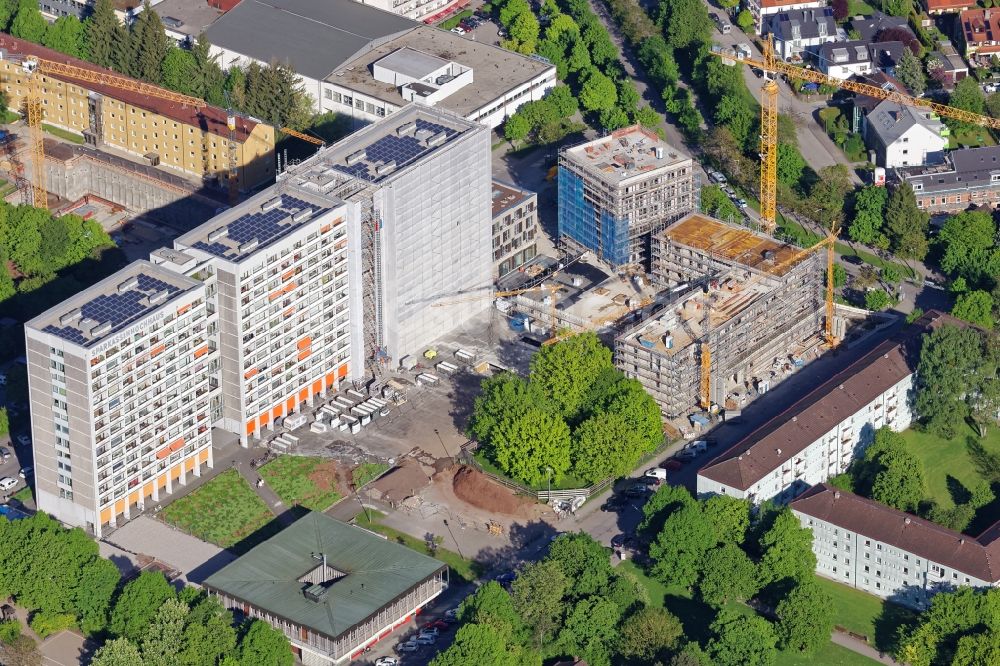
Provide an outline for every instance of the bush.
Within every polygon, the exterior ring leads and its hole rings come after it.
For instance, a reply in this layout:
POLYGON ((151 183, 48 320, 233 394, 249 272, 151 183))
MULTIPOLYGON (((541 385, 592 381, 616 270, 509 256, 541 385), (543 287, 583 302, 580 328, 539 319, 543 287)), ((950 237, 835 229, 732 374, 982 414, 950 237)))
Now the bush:
POLYGON ((41 611, 34 613, 29 623, 32 629, 42 639, 66 629, 73 628, 76 624, 74 615, 69 613, 53 613, 41 611))
POLYGON ((872 311, 881 311, 890 305, 890 298, 887 292, 880 289, 876 289, 866 293, 865 298, 865 308, 872 311))
POLYGON ((0 622, 0 643, 7 644, 11 644, 20 636, 21 628, 20 622, 16 619, 2 622, 0 622))

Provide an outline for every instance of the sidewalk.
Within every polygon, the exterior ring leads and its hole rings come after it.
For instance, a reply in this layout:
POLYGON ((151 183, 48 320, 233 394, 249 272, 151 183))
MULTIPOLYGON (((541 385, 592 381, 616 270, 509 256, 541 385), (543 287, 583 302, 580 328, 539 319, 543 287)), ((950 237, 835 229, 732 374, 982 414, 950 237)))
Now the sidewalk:
POLYGON ((249 460, 236 460, 235 468, 249 484, 264 503, 272 512, 284 528, 294 523, 297 517, 291 507, 286 507, 276 493, 267 486, 266 482, 258 483, 264 480, 257 470, 251 469, 249 460))
POLYGON ((897 665, 900 664, 890 657, 874 649, 867 643, 851 636, 837 631, 834 631, 831 637, 831 642, 859 654, 881 663, 889 665, 897 665))

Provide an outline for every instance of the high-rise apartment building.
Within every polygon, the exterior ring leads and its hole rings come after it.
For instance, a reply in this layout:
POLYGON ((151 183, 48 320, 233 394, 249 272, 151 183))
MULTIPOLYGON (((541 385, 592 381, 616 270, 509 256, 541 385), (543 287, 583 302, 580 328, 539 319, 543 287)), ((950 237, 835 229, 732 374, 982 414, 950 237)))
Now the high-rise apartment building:
POLYGON ((140 260, 25 324, 37 505, 67 523, 87 528, 99 536, 103 525, 114 525, 118 516, 129 517, 132 511, 185 483, 189 474, 200 475, 203 464, 212 467, 211 410, 220 390, 215 376, 220 356, 215 340, 220 315, 210 304, 206 283, 140 260))
POLYGON ((288 179, 176 239, 173 250, 156 251, 153 258, 187 274, 212 273, 220 319, 218 344, 221 350, 220 381, 224 391, 220 413, 214 415, 217 426, 240 435, 243 443, 267 426, 297 410, 300 404, 335 387, 352 371, 361 372, 361 328, 358 253, 350 247, 349 237, 358 238, 349 228, 358 221, 353 206, 336 198, 302 190, 294 179, 288 179))
POLYGON ((698 208, 699 188, 692 159, 668 144, 652 132, 636 125, 613 132, 607 136, 562 150, 559 159, 558 190, 558 231, 560 238, 595 253, 597 258, 616 268, 628 264, 638 264, 648 267, 651 236, 686 213, 698 208))
POLYGON ((446 111, 414 104, 357 132, 281 175, 279 181, 308 191, 339 197, 359 207, 361 245, 360 273, 362 280, 365 359, 379 359, 383 366, 394 365, 407 355, 422 353, 431 342, 490 307, 493 262, 492 199, 489 130, 485 126, 446 111), (450 301, 471 293, 482 293, 485 298, 457 303, 450 301))

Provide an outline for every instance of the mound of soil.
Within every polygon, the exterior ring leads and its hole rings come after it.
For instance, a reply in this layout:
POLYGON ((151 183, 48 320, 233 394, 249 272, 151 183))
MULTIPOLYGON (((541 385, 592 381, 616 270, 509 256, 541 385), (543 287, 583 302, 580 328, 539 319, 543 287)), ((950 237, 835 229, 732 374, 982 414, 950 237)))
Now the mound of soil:
POLYGON ((463 466, 455 472, 453 479, 453 492, 461 500, 481 509, 492 512, 511 515, 518 514, 520 509, 526 504, 531 505, 532 501, 517 496, 509 489, 493 481, 477 470, 468 466, 463 466))
POLYGON ((335 489, 339 492, 346 486, 342 481, 340 471, 337 464, 331 460, 316 465, 313 470, 309 473, 308 477, 319 491, 324 493, 329 491, 335 489))

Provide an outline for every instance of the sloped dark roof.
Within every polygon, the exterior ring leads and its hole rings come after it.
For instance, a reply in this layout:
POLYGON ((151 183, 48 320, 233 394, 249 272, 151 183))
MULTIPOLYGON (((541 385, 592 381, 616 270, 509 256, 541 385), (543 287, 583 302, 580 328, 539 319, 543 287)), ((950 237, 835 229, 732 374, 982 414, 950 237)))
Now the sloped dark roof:
MULTIPOLYGON (((45 74, 51 77, 99 94, 111 99, 117 100, 191 126, 200 127, 204 124, 204 130, 228 139, 227 112, 223 109, 206 105, 200 109, 136 92, 120 89, 112 86, 80 80, 69 76, 45 74)), ((24 40, 18 39, 4 33, 0 33, 0 48, 8 55, 33 56, 42 59, 71 65, 98 73, 121 75, 93 64, 24 40)), ((244 142, 258 123, 252 120, 238 116, 235 138, 238 142, 244 142)))
POLYGON ((802 451, 889 388, 915 371, 922 334, 947 323, 962 324, 948 315, 931 310, 891 339, 884 341, 867 354, 807 394, 779 415, 762 425, 699 470, 699 475, 730 487, 746 490, 802 451))
POLYGON ((825 483, 813 486, 789 504, 792 510, 900 549, 904 551, 987 582, 1000 582, 1000 541, 995 540, 1000 524, 989 528, 978 538, 974 538, 849 492, 843 491, 825 483))

